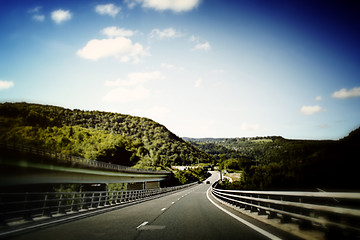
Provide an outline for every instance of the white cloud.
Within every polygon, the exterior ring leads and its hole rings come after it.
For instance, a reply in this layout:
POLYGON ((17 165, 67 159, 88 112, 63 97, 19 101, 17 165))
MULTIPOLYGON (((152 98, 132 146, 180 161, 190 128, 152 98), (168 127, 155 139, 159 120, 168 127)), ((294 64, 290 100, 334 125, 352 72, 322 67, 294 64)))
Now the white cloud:
POLYGON ((134 86, 139 84, 144 83, 150 80, 157 80, 162 79, 164 78, 161 72, 159 71, 155 71, 151 72, 140 72, 132 73, 128 74, 126 79, 120 79, 113 81, 106 81, 105 84, 107 86, 121 86, 125 87, 130 86, 134 86))
POLYGON ((196 44, 194 48, 191 50, 198 50, 209 51, 211 50, 211 46, 210 46, 209 42, 205 41, 207 42, 201 43, 196 44))
POLYGON ((106 39, 100 39, 102 40, 95 39, 91 40, 81 49, 77 51, 77 55, 85 59, 92 60, 96 61, 96 60, 109 57, 114 57, 118 59, 122 62, 127 62, 133 59, 133 63, 138 63, 141 57, 148 56, 150 55, 146 49, 144 49, 142 45, 138 43, 133 44, 131 40, 124 37, 116 37, 118 38, 106 39))
POLYGON ((138 3, 138 1, 136 0, 124 0, 124 3, 129 7, 127 8, 133 9, 138 3))
POLYGON ((332 95, 333 98, 344 99, 349 98, 353 98, 360 97, 360 87, 355 87, 349 90, 348 90, 345 88, 342 89, 338 91, 335 91, 332 95))
POLYGON ((44 15, 40 15, 37 14, 33 15, 32 19, 35 21, 39 22, 43 22, 45 20, 45 16, 44 15))
POLYGON ((161 63, 161 67, 172 70, 184 70, 184 67, 179 66, 181 67, 179 67, 171 64, 165 63, 161 63))
POLYGON ((125 4, 126 2, 129 8, 133 8, 135 5, 139 4, 144 8, 150 8, 159 11, 171 10, 171 11, 179 13, 180 12, 190 11, 195 8, 200 4, 200 0, 125 0, 125 4))
POLYGON ((0 90, 3 90, 8 89, 14 86, 14 83, 11 81, 6 81, 0 80, 0 90))
POLYGON ((38 6, 33 8, 29 10, 28 9, 28 13, 39 13, 41 11, 42 7, 43 6, 38 6))
POLYGON ((150 94, 150 90, 145 88, 141 85, 140 85, 130 89, 129 88, 119 87, 112 90, 106 95, 103 97, 103 101, 108 102, 123 102, 121 103, 129 102, 138 101, 146 99, 149 95, 150 94))
POLYGON ((196 80, 194 86, 196 88, 197 88, 201 87, 203 80, 204 79, 200 78, 196 80))
POLYGON ((209 42, 202 39, 198 36, 192 35, 189 39, 190 42, 192 42, 196 43, 195 47, 192 49, 193 51, 198 50, 207 51, 211 50, 211 46, 209 42))
POLYGON ((113 4, 105 4, 101 5, 97 5, 95 8, 95 10, 98 14, 103 15, 108 15, 114 17, 121 11, 121 7, 117 6, 113 4))
POLYGON ((61 24, 63 22, 71 20, 72 16, 72 14, 69 10, 65 10, 59 9, 60 10, 53 11, 51 14, 51 19, 57 24, 61 24))
POLYGON ((129 30, 122 28, 118 28, 115 26, 110 26, 112 27, 107 27, 102 30, 101 29, 101 34, 108 36, 109 38, 120 37, 129 37, 133 36, 136 32, 131 30, 129 30))
POLYGON ((325 109, 317 105, 313 105, 315 106, 302 106, 300 110, 301 113, 305 115, 313 115, 313 114, 326 111, 325 109))
POLYGON ((29 10, 28 9, 28 13, 33 14, 32 19, 37 22, 43 22, 45 20, 45 16, 42 14, 40 14, 40 12, 42 8, 42 6, 38 6, 33 8, 29 10))
POLYGON ((149 38, 154 39, 163 40, 161 39, 168 38, 174 38, 182 36, 180 35, 182 34, 178 32, 174 29, 172 28, 168 28, 166 29, 161 30, 159 29, 153 29, 149 35, 149 38))
POLYGON ((322 100, 322 96, 316 96, 315 99, 317 101, 321 101, 322 100))
POLYGON ((260 126, 259 124, 250 124, 246 122, 243 122, 241 126, 241 130, 247 131, 252 130, 257 130, 261 127, 260 126))

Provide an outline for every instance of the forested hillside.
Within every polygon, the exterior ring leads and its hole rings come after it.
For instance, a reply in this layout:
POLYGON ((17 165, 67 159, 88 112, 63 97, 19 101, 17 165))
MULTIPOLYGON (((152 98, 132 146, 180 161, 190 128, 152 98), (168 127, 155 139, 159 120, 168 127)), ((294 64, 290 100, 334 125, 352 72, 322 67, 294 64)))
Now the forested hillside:
MULTIPOLYGON (((230 186, 245 189, 305 189, 360 190, 357 178, 360 152, 360 128, 352 132, 346 137, 338 141, 291 140, 280 137, 273 137, 206 139, 189 139, 183 140, 172 133, 162 125, 149 119, 114 113, 94 111, 71 110, 59 107, 22 103, 6 103, 0 105, 0 143, 16 143, 81 157, 124 165, 146 168, 163 168, 173 165, 181 165, 194 164, 200 162, 212 163, 217 162, 224 169, 242 171, 242 180, 230 186)), ((184 180, 189 179, 183 175, 184 180)))
POLYGON ((149 119, 108 112, 73 110, 52 106, 23 103, 5 103, 0 105, 0 143, 14 143, 28 145, 95 160, 115 163, 123 165, 141 167, 164 167, 172 165, 183 165, 201 162, 212 162, 212 157, 196 148, 175 135, 162 125, 149 119))
POLYGON ((349 136, 337 141, 293 140, 285 139, 281 137, 232 138, 224 139, 196 139, 186 138, 190 143, 215 157, 223 169, 238 170, 242 171, 242 180, 230 186, 246 189, 329 189, 337 190, 352 189, 360 190, 357 177, 360 160, 360 127, 349 134, 349 136))

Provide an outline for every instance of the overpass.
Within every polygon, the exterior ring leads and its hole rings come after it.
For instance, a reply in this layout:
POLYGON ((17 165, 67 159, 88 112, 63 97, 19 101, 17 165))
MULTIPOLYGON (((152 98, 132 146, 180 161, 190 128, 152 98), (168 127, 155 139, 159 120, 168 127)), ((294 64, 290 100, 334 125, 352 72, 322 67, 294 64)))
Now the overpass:
POLYGON ((170 172, 166 171, 155 171, 147 169, 139 169, 108 163, 102 162, 65 155, 53 152, 49 152, 33 148, 21 146, 6 146, 2 145, 0 150, 6 150, 8 154, 0 154, 0 187, 9 187, 19 185, 42 184, 58 184, 72 183, 86 184, 133 183, 139 183, 136 188, 150 188, 159 187, 159 183, 170 176, 170 172))

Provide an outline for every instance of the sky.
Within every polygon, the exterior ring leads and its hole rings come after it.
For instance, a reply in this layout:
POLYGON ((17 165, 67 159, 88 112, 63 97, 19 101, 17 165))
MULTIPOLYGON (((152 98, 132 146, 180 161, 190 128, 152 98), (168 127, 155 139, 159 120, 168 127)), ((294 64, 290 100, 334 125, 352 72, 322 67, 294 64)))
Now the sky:
POLYGON ((293 139, 341 139, 360 126, 360 16, 357 1, 335 1, 327 0, 298 1, 276 0, 272 1, 252 0, 86 0, 0 0, 0 102, 26 102, 60 106, 71 109, 108 111, 150 118, 164 125, 179 137, 235 137, 280 136, 293 139))

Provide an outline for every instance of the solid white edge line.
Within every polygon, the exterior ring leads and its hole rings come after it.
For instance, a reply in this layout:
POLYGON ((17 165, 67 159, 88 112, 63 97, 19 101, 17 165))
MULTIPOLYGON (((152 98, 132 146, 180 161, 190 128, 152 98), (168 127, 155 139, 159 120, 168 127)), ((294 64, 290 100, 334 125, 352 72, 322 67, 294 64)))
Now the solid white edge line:
POLYGON ((211 187, 207 190, 207 197, 210 202, 218 208, 229 215, 245 225, 249 227, 263 235, 271 239, 276 240, 282 240, 282 239, 260 228, 245 220, 239 217, 225 209, 220 206, 212 200, 210 199, 209 194, 211 187))
POLYGON ((138 229, 146 225, 147 224, 149 223, 146 221, 144 222, 137 227, 136 229, 138 229))

